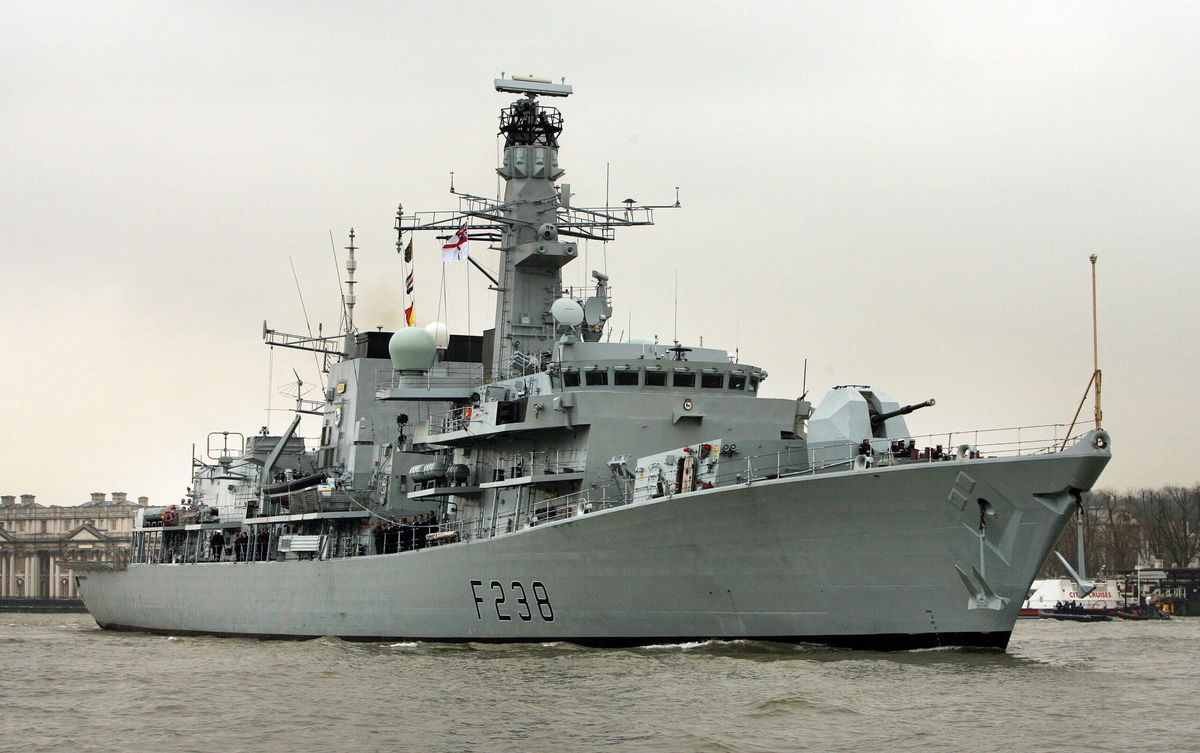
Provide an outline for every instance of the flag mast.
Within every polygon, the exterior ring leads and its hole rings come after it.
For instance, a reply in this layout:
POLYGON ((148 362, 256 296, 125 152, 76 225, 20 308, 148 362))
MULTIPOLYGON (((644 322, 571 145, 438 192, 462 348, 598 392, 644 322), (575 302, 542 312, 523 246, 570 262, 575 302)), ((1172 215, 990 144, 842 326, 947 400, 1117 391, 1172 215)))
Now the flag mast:
POLYGON ((1094 388, 1094 414, 1095 428, 1101 428, 1102 415, 1101 404, 1101 371, 1098 365, 1098 337, 1097 314, 1096 277, 1096 267, 1097 255, 1093 254, 1089 257, 1091 266, 1093 342, 1093 371, 1075 414, 1069 427, 1064 436, 1060 450, 1065 448, 1084 405, 1089 392, 1094 388))
POLYGON ((1093 378, 1095 390, 1094 395, 1094 410, 1095 428, 1101 428, 1102 420, 1101 397, 1101 371, 1098 365, 1098 339, 1097 316, 1096 269, 1097 255, 1093 253, 1090 257, 1091 268, 1093 337, 1093 378))

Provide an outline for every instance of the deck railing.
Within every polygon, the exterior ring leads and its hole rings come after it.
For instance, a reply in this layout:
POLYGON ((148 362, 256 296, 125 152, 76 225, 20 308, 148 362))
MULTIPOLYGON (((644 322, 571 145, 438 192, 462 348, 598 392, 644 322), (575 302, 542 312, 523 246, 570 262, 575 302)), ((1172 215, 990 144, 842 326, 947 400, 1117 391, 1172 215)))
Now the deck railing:
MULTIPOLYGON (((882 451, 868 457, 859 455, 859 444, 853 443, 751 456, 722 455, 716 475, 708 477, 709 489, 752 484, 759 481, 868 468, 946 462, 968 463, 986 458, 1057 453, 1065 442, 1078 441, 1088 430, 1067 438, 1065 424, 1049 424, 1037 426, 965 431, 904 438, 905 449, 913 439, 917 453, 882 451)), ((454 543, 498 537, 632 503, 687 494, 699 489, 677 489, 673 474, 667 478, 660 494, 636 494, 633 478, 544 500, 529 501, 504 514, 447 521, 433 527, 420 527, 425 543, 413 551, 454 543)), ((253 535, 241 554, 230 540, 219 553, 212 551, 208 540, 197 531, 168 543, 160 530, 136 531, 129 558, 134 562, 213 562, 233 559, 251 562, 271 560, 277 556, 277 532, 273 531, 265 549, 253 535)), ((314 560, 378 554, 370 533, 343 532, 323 537, 322 547, 311 555, 314 560)), ((565 452, 556 456, 552 453, 522 453, 509 459, 527 460, 533 469, 550 464, 563 474, 576 463, 583 469, 583 452, 565 452)), ((257 530, 253 521, 246 521, 251 530, 257 530)))

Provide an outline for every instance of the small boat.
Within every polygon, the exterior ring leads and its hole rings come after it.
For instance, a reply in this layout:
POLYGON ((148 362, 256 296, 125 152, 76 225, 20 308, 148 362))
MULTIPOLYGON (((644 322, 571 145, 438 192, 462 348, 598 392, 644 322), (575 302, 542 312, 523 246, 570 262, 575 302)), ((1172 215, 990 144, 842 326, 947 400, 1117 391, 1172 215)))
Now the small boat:
POLYGON ((1126 620, 1167 620, 1171 619, 1170 615, 1160 612, 1152 607, 1147 607, 1143 608, 1126 611, 1116 611, 1115 615, 1120 618, 1126 620))
POLYGON ((1052 619, 1081 622, 1090 622, 1111 621, 1112 617, 1106 614, 1098 613, 1082 613, 1062 612, 1051 610, 1039 610, 1039 617, 1052 619))
POLYGON ((1094 579, 1095 589, 1085 594, 1069 577, 1041 579, 1034 581, 1020 611, 1020 617, 1036 618, 1042 616, 1041 611, 1054 611, 1056 604, 1074 601, 1087 611, 1111 614, 1118 610, 1132 610, 1136 605, 1136 599, 1127 596, 1116 579, 1094 579))

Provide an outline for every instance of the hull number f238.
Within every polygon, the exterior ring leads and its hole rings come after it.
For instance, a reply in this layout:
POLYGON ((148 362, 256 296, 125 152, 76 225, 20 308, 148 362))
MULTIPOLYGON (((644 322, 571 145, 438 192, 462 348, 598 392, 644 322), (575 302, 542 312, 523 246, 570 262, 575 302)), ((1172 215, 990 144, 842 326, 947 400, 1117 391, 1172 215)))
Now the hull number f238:
POLYGON ((554 613, 545 585, 539 581, 532 581, 528 588, 519 581, 512 581, 507 584, 494 580, 487 584, 479 580, 470 580, 478 620, 491 619, 493 614, 498 621, 510 621, 516 619, 527 622, 532 621, 536 615, 544 622, 554 622, 554 613))

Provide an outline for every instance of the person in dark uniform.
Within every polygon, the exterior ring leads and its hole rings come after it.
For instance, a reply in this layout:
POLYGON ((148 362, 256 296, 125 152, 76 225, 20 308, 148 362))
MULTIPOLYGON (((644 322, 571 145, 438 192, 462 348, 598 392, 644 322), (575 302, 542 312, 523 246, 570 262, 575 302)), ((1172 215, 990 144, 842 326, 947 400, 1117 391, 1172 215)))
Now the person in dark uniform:
POLYGON ((385 529, 384 538, 384 552, 389 554, 397 552, 398 547, 399 531, 397 524, 393 522, 388 524, 385 529))
POLYGON ((256 537, 257 551, 257 559, 260 561, 266 561, 268 558, 268 551, 270 539, 270 531, 265 527, 261 527, 258 532, 256 537))
POLYGON ((371 534, 374 548, 373 551, 374 554, 384 554, 384 549, 385 529, 384 524, 381 520, 380 522, 374 524, 371 534))
POLYGON ((413 542, 413 530, 407 518, 401 518, 399 526, 399 551, 408 551, 412 548, 413 542))
POLYGON ((210 544, 211 558, 216 561, 220 561, 223 548, 225 545, 225 539, 220 529, 216 529, 210 539, 210 544))
POLYGON ((235 556, 235 560, 239 562, 245 561, 248 541, 248 535, 243 531, 239 531, 235 537, 234 542, 235 556))
POLYGON ((414 519, 413 549, 422 549, 426 544, 426 535, 428 532, 428 522, 426 516, 422 514, 418 516, 414 519))
POLYGON ((869 439, 864 439, 858 449, 858 454, 869 458, 873 456, 873 449, 869 439))

